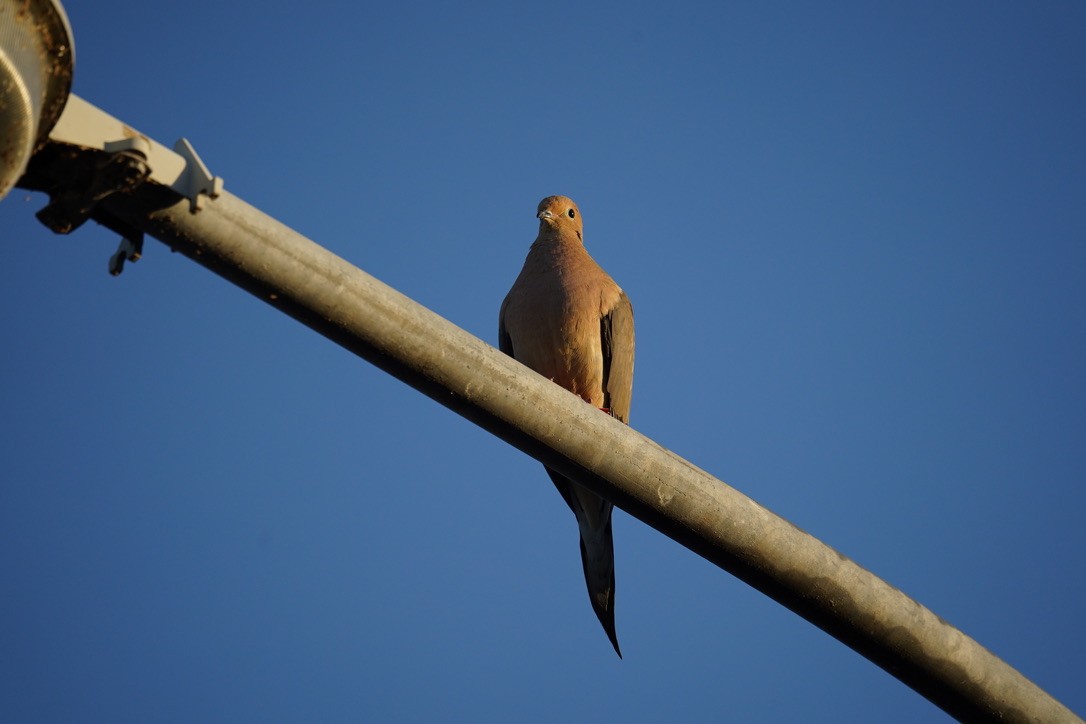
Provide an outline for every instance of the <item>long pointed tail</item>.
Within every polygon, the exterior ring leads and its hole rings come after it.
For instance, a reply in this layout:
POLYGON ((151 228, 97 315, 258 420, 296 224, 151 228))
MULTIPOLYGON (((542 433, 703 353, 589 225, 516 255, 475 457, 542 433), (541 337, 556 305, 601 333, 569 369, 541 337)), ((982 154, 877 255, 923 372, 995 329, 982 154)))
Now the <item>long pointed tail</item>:
POLYGON ((584 583, 589 586, 589 599, 595 612, 619 658, 623 657, 618 645, 618 636, 615 632, 615 542, 611 532, 611 512, 616 508, 606 500, 547 467, 547 473, 577 520, 577 528, 581 535, 581 563, 584 568, 584 583))
POLYGON ((613 504, 547 467, 547 472, 558 490, 576 516, 580 537, 580 548, 585 578, 591 604, 618 656, 622 657, 617 638, 614 612, 615 590, 614 555, 612 529, 612 518, 613 504))
POLYGON ((619 657, 622 658, 615 627, 615 615, 614 611, 615 593, 614 558, 611 518, 611 506, 608 502, 604 525, 598 530, 586 530, 582 524, 580 548, 586 583, 592 607, 619 657))

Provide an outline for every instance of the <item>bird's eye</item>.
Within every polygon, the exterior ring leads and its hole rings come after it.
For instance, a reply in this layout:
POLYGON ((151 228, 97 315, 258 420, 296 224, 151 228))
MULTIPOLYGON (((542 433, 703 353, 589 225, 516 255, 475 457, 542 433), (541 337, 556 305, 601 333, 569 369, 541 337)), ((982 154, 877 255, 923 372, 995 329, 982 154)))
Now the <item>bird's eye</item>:
POLYGON ((575 209, 571 208, 568 211, 568 215, 571 219, 576 217, 575 209))

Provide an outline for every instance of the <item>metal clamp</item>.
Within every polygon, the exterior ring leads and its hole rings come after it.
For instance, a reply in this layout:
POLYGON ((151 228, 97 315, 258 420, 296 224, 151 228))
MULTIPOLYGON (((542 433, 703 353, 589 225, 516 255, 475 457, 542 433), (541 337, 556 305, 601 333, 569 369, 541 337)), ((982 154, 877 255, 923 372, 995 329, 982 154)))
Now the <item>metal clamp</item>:
POLYGON ((119 221, 98 205, 114 194, 132 192, 147 182, 167 188, 187 199, 191 213, 197 213, 224 190, 223 178, 212 175, 187 139, 179 139, 171 150, 73 94, 49 136, 49 141, 35 157, 19 185, 50 193, 50 203, 38 213, 39 220, 56 233, 70 233, 91 217, 122 235, 123 240, 117 251, 110 259, 109 270, 114 275, 121 273, 125 261, 136 261, 141 253, 143 236, 141 231, 119 221))
POLYGON ((150 177, 151 169, 147 162, 146 151, 136 143, 129 143, 140 139, 127 139, 104 153, 97 155, 79 169, 72 182, 54 194, 47 205, 35 215, 48 228, 56 233, 67 234, 79 227, 89 218, 100 202, 114 194, 130 191, 140 186, 150 177))
POLYGON ((186 165, 185 171, 171 187, 190 200, 190 210, 195 214, 203 208, 205 197, 213 199, 218 197, 222 191, 224 183, 221 177, 213 176, 198 155, 193 147, 187 139, 181 137, 173 147, 173 151, 185 159, 186 165))
POLYGON ((135 262, 141 259, 144 236, 142 232, 133 229, 133 233, 122 237, 120 244, 116 252, 110 257, 108 266, 109 272, 113 277, 122 274, 125 261, 135 262))

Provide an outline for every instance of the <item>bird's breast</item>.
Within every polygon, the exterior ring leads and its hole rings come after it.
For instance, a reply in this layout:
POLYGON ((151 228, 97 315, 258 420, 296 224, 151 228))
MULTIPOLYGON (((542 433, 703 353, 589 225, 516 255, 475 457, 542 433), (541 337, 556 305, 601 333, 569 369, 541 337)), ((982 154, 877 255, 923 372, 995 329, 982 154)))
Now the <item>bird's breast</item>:
POLYGON ((524 279, 507 301, 505 321, 516 359, 537 372, 597 406, 603 406, 603 361, 601 331, 605 288, 598 284, 578 284, 567 276, 551 273, 524 279))

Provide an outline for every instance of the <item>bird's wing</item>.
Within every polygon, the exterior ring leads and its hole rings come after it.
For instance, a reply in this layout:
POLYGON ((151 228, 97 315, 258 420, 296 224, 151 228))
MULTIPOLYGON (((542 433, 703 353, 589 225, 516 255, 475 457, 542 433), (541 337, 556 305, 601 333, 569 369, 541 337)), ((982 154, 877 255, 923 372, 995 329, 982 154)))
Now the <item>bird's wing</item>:
POLYGON ((604 385, 605 404, 616 418, 628 424, 631 403, 635 339, 632 306, 625 293, 621 293, 612 309, 601 318, 601 329, 604 373, 603 377, 604 385))
POLYGON ((501 306, 499 315, 498 336, 498 346, 500 350, 507 355, 515 358, 511 338, 506 328, 505 319, 506 308, 508 303, 508 296, 501 306))

